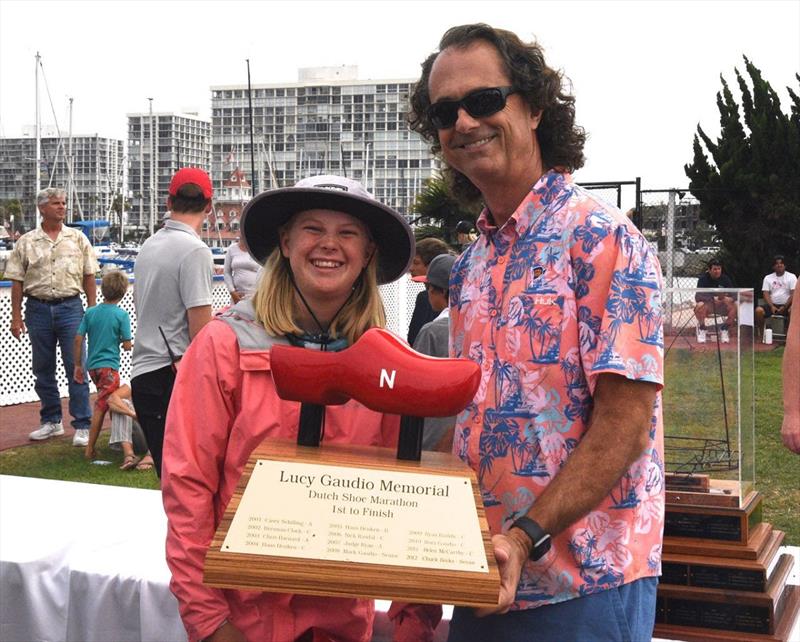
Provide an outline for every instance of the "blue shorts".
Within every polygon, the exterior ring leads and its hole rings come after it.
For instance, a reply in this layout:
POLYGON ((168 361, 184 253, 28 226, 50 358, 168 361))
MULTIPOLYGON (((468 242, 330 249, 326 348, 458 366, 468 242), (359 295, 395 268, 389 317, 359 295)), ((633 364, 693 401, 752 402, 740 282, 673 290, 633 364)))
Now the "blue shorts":
POLYGON ((657 578, 643 578, 630 583, 583 597, 541 607, 480 618, 475 617, 473 609, 464 607, 455 607, 450 625, 448 642, 648 642, 652 639, 655 617, 657 578))

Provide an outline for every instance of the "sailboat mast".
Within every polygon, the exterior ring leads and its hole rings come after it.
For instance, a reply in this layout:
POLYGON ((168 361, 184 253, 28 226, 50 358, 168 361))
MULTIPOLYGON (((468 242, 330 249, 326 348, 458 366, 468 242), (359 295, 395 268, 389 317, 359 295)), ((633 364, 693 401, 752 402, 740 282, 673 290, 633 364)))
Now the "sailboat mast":
POLYGON ((364 168, 363 183, 366 190, 369 191, 369 167, 370 147, 370 143, 366 143, 365 150, 364 168))
POLYGON ((251 79, 249 59, 246 59, 247 67, 247 79, 248 83, 247 88, 248 100, 250 147, 251 180, 252 192, 255 195, 256 179, 254 153, 255 155, 254 138, 253 115, 251 79))
POLYGON ((73 194, 74 186, 72 168, 73 170, 73 131, 72 127, 73 121, 73 98, 69 97, 69 127, 68 150, 67 164, 68 172, 67 207, 67 220, 71 223, 74 217, 73 210, 73 194))
MULTIPOLYGON (((39 91, 39 69, 41 57, 38 50, 35 57, 36 61, 35 76, 35 136, 36 140, 35 157, 35 192, 34 199, 35 201, 41 188, 41 131, 40 114, 39 91)), ((35 219, 38 225, 39 214, 38 213, 38 203, 34 202, 35 219)))
POLYGON ((154 232, 155 212, 155 189, 154 185, 155 155, 155 139, 153 117, 153 109, 152 104, 153 98, 148 98, 149 104, 150 147, 149 198, 150 211, 149 216, 149 236, 152 236, 154 232))

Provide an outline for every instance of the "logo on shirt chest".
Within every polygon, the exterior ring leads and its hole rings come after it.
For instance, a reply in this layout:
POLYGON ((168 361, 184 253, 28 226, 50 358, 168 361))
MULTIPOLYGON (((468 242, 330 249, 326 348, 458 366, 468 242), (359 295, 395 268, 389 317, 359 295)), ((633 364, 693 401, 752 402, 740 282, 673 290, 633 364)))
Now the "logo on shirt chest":
POLYGON ((537 294, 532 297, 533 304, 536 306, 558 306, 557 298, 558 298, 556 294, 537 294))

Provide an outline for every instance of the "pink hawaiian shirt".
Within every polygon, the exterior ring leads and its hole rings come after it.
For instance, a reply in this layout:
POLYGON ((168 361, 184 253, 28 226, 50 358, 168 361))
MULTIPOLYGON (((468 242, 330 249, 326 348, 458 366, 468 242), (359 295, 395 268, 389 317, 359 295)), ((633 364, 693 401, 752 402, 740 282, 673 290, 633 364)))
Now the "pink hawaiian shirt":
MULTIPOLYGON (((570 175, 552 171, 544 174, 503 227, 494 227, 485 210, 477 222, 481 235, 455 263, 450 286, 451 347, 455 356, 472 359, 480 365, 484 377, 473 401, 458 417, 453 450, 477 472, 492 533, 504 532, 531 508, 581 439, 588 426, 592 408, 592 395, 599 373, 614 373, 631 379, 663 384, 663 344, 660 265, 648 242, 624 215, 573 183, 570 175)), ((664 513, 663 438, 660 392, 653 407, 649 445, 598 507, 555 538, 551 550, 543 559, 525 565, 514 608, 523 609, 568 600, 659 573, 664 513)))

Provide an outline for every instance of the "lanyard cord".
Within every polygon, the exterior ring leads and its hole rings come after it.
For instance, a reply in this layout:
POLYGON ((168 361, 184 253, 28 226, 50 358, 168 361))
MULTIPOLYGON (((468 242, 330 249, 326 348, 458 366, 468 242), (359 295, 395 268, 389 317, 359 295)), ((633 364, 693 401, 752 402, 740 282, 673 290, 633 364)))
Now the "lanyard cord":
POLYGON ((290 269, 289 273, 292 285, 307 310, 320 330, 318 338, 321 345, 320 350, 325 352, 331 339, 329 332, 330 326, 344 307, 345 307, 352 297, 355 291, 355 284, 351 289, 351 291, 347 298, 333 316, 331 322, 325 329, 316 316, 298 287, 290 269))

